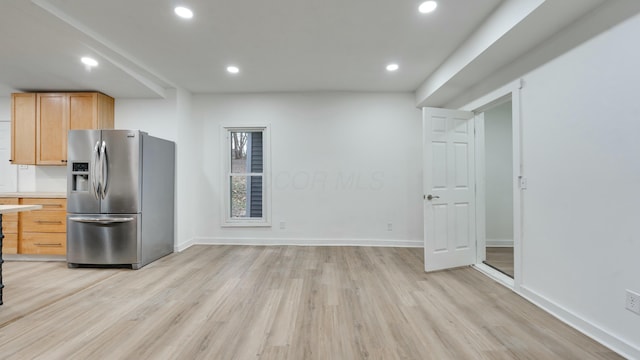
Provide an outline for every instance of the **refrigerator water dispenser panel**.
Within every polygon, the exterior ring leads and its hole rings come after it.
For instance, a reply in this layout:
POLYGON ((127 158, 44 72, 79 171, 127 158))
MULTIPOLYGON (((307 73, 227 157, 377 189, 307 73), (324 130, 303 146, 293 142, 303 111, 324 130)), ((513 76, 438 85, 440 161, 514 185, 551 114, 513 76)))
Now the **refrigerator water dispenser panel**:
POLYGON ((89 162, 73 162, 72 165, 72 191, 89 192, 89 162))

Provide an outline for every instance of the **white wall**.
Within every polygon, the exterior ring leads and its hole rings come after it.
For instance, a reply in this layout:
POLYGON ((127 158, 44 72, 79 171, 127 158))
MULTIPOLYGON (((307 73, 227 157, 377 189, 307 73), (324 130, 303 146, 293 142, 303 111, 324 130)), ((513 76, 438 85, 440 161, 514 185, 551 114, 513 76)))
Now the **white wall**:
POLYGON ((512 181, 513 174, 512 157, 512 129, 511 118, 512 106, 510 101, 499 105, 484 112, 485 126, 485 165, 486 197, 485 201, 486 217, 486 240, 487 246, 513 246, 513 204, 512 181))
POLYGON ((115 120, 114 127, 117 129, 138 129, 149 133, 150 135, 174 141, 178 139, 177 97, 178 91, 167 89, 167 99, 126 99, 118 98, 115 102, 115 120))
POLYGON ((186 247, 190 241, 193 241, 195 234, 195 224, 198 217, 194 204, 199 195, 197 187, 197 176, 193 173, 200 174, 201 155, 200 130, 200 126, 194 119, 192 115, 192 95, 185 91, 178 91, 176 99, 178 138, 176 146, 176 235, 176 248, 180 249, 186 247))
POLYGON ((415 108, 413 94, 309 93, 292 94, 195 95, 193 109, 194 118, 200 123, 201 163, 193 169, 193 175, 198 177, 196 208, 196 232, 199 243, 254 243, 416 245, 422 245, 421 130, 420 111, 415 108), (224 228, 220 227, 222 205, 220 124, 242 124, 270 123, 272 172, 272 228, 224 228), (285 229, 280 229, 280 222, 285 222, 285 229), (392 223, 392 231, 388 231, 388 223, 392 223))
POLYGON ((640 122, 637 117, 640 112, 640 48, 633 46, 636 34, 640 34, 640 16, 635 16, 522 77, 525 85, 521 91, 522 141, 523 170, 529 186, 523 193, 522 285, 519 292, 630 358, 640 358, 640 316, 625 310, 625 288, 640 292, 640 208, 637 203, 640 198, 640 122))
POLYGON ((10 121, 11 119, 11 99, 8 97, 0 97, 0 121, 10 121))
POLYGON ((193 200, 197 193, 194 176, 201 172, 196 168, 199 155, 199 137, 198 124, 193 123, 191 115, 191 93, 181 89, 167 89, 167 99, 116 99, 115 116, 115 128, 126 129, 138 129, 149 133, 150 135, 174 141, 176 145, 175 228, 175 249, 181 249, 191 242, 194 236, 193 231, 196 214, 192 205, 193 200))
POLYGON ((3 141, 0 144, 0 189, 11 192, 17 190, 17 174, 15 165, 11 165, 8 161, 11 157, 10 150, 11 137, 10 122, 10 99, 6 98, 0 97, 0 126, 3 130, 0 130, 0 141, 3 141))

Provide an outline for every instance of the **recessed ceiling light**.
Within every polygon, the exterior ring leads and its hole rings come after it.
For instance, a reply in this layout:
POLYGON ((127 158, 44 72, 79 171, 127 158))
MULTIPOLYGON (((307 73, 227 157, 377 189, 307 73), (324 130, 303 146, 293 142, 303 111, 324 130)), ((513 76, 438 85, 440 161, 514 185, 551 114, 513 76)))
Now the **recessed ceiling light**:
POLYGON ((386 70, 391 72, 396 71, 399 69, 399 65, 395 63, 393 63, 386 66, 386 70))
POLYGON ((98 62, 94 59, 89 57, 82 57, 81 60, 82 63, 89 67, 93 67, 98 66, 98 62))
POLYGON ((228 72, 232 74, 236 74, 240 71, 238 67, 234 66, 229 66, 226 68, 227 72, 228 72))
POLYGON ((178 16, 187 19, 191 19, 193 16, 193 11, 188 8, 180 6, 179 6, 175 8, 174 11, 178 16))
POLYGON ((435 1, 425 1, 418 7, 419 12, 424 14, 432 12, 436 9, 437 5, 437 2, 435 1))

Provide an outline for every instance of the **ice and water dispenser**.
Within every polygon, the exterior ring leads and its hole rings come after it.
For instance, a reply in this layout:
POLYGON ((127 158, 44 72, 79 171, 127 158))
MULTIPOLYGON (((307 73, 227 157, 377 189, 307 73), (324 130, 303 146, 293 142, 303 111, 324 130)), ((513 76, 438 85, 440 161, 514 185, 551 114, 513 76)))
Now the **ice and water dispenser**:
POLYGON ((72 184, 71 191, 76 191, 85 192, 89 191, 89 162, 73 162, 72 165, 72 174, 71 178, 72 184))

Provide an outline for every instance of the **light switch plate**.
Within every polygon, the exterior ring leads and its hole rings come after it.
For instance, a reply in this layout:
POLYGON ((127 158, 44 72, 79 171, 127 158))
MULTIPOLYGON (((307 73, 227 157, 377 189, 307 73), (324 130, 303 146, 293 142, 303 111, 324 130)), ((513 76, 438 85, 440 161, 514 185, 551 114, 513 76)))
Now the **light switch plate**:
POLYGON ((519 179, 519 187, 522 189, 527 189, 527 178, 520 176, 519 179))

